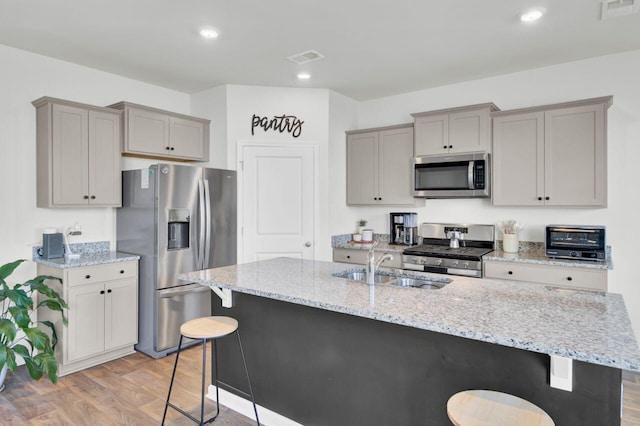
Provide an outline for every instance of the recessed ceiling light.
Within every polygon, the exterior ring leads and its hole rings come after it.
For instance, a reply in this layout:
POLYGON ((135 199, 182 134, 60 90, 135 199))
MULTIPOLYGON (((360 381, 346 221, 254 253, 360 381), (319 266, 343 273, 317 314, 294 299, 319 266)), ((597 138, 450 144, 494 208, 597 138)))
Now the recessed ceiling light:
POLYGON ((547 9, 543 8, 536 8, 527 11, 520 16, 521 21, 529 23, 530 22, 534 22, 538 20, 543 16, 547 9))
POLYGON ((297 76, 298 79, 302 80, 306 80, 311 78, 311 75, 308 73, 299 73, 297 76))
POLYGON ((218 32, 215 30, 211 28, 204 28, 200 30, 200 34, 203 38, 210 39, 216 39, 218 36, 218 32))

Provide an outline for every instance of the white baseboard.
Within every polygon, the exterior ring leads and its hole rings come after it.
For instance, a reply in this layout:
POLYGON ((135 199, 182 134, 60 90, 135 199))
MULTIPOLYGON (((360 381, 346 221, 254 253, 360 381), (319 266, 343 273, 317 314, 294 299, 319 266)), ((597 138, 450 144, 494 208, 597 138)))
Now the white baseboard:
MULTIPOLYGON (((219 389, 220 403, 230 409, 254 420, 255 416, 252 402, 229 392, 223 389, 219 389)), ((261 425, 270 426, 304 426, 279 414, 256 404, 261 425)), ((207 398, 216 401, 216 386, 210 385, 208 389, 207 398)))

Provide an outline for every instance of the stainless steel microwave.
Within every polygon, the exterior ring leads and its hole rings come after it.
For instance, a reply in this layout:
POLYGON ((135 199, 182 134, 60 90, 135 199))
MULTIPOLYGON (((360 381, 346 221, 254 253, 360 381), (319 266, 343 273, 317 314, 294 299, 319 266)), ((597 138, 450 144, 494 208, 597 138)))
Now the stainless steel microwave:
POLYGON ((606 228, 602 226, 551 225, 547 225, 546 228, 545 252, 547 256, 555 258, 561 258, 602 261, 606 260, 606 228))
POLYGON ((413 196, 421 198, 486 198, 490 196, 490 154, 484 153, 479 153, 444 155, 439 155, 416 157, 412 162, 413 196))

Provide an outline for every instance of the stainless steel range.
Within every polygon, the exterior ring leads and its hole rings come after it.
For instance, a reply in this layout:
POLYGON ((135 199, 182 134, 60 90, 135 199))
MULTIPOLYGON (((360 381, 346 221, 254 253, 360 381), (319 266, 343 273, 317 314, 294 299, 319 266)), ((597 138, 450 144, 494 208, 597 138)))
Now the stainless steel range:
POLYGON ((490 225, 453 224, 423 223, 420 230, 423 244, 409 248, 403 251, 403 269, 408 270, 478 277, 482 277, 482 256, 494 250, 495 246, 495 227, 490 225))

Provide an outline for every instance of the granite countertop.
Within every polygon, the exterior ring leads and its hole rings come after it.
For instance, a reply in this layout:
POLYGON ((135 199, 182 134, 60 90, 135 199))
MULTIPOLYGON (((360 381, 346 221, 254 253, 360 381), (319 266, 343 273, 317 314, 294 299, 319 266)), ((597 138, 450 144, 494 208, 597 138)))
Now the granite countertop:
POLYGON ((613 270, 613 265, 611 251, 611 247, 607 245, 607 255, 605 261, 574 260, 568 259, 556 259, 546 256, 545 252, 544 243, 536 242, 521 242, 519 252, 515 253, 503 252, 501 244, 498 244, 498 249, 483 256, 483 260, 489 261, 513 262, 556 266, 606 270, 613 270))
MULTIPOLYGON (((282 258, 181 274, 177 277, 182 280, 327 310, 536 352, 567 357, 580 361, 640 372, 640 354, 622 296, 618 294, 570 290, 513 281, 446 276, 452 281, 440 290, 427 290, 383 284, 369 286, 362 282, 336 277, 331 274, 348 270, 363 270, 338 263, 282 258)), ((442 275, 430 275, 438 280, 443 280, 442 275)), ((430 274, 411 274, 425 276, 430 274)))
MULTIPOLYGON (((341 248, 361 250, 369 250, 374 242, 356 242, 352 241, 352 234, 345 234, 341 235, 332 236, 332 248, 341 248)), ((405 250, 408 246, 404 245, 394 245, 389 243, 389 238, 387 234, 374 234, 374 241, 378 241, 378 243, 373 251, 379 252, 400 253, 405 250)))
POLYGON ((79 259, 72 259, 66 260, 64 257, 55 259, 45 259, 40 256, 39 251, 41 247, 37 246, 33 248, 32 259, 34 262, 52 267, 61 269, 81 267, 120 262, 140 260, 140 256, 121 252, 111 251, 109 246, 109 242, 97 242, 93 243, 78 243, 70 245, 71 251, 80 255, 79 259))

